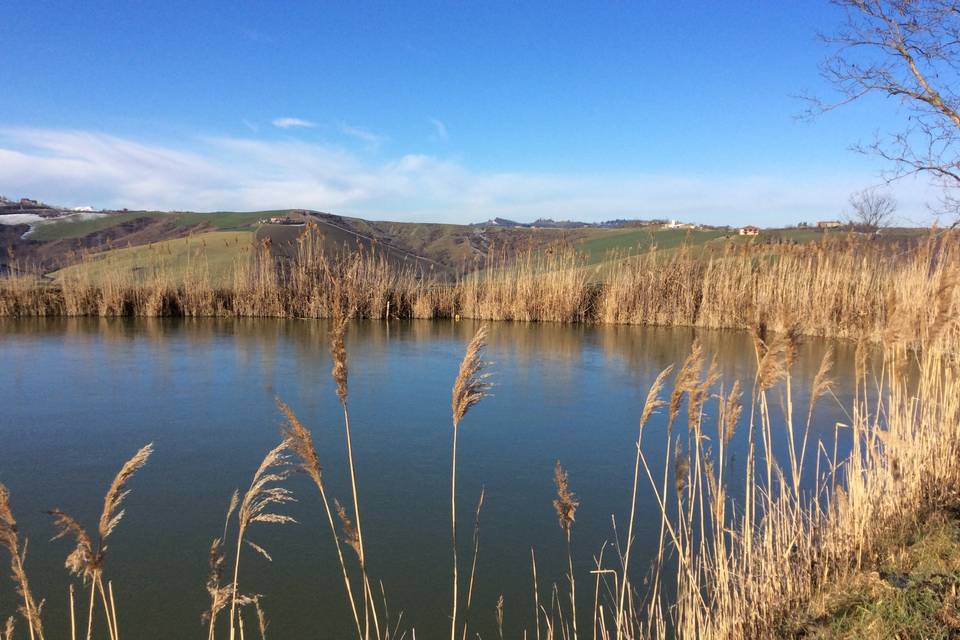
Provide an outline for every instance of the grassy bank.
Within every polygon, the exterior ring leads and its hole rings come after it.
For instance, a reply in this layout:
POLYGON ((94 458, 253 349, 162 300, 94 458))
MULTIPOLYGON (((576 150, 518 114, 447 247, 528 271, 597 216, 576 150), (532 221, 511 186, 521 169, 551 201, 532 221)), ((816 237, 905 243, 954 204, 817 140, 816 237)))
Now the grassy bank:
POLYGON ((918 522, 894 533, 880 545, 875 557, 863 567, 824 589, 813 598, 806 611, 799 612, 795 624, 796 634, 815 639, 848 639, 868 637, 937 640, 953 638, 960 632, 960 615, 958 611, 957 592, 960 587, 960 515, 955 509, 921 514, 918 522))

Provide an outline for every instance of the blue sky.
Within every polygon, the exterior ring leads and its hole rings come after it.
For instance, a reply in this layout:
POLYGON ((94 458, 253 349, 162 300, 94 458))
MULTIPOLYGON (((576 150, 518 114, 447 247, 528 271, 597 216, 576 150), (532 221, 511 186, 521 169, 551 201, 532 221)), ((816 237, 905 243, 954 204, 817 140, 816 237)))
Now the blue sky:
MULTIPOLYGON (((5 2, 0 34, 0 194, 32 196, 67 205, 208 210, 303 207, 377 219, 470 222, 493 217, 601 220, 620 217, 669 217, 715 223, 772 225, 840 216, 850 192, 879 183, 880 160, 849 152, 851 144, 899 127, 896 106, 875 100, 830 113, 811 123, 795 119, 805 106, 795 96, 804 92, 825 93, 816 68, 826 51, 815 36, 840 22, 835 8, 820 1, 459 3, 265 2, 52 2, 5 2)), ((922 183, 911 181, 893 186, 905 220, 929 221, 924 202, 936 198, 922 183)))

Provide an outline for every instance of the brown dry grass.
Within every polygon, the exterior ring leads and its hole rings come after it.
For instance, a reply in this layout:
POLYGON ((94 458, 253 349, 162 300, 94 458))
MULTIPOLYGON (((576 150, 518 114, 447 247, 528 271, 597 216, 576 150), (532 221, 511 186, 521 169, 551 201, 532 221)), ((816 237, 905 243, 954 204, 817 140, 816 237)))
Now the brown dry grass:
POLYGON ((347 309, 350 316, 368 318, 468 318, 494 320, 585 322, 739 328, 762 326, 771 331, 878 341, 885 339, 923 339, 958 307, 958 281, 948 268, 960 259, 960 232, 933 230, 925 241, 905 250, 859 237, 827 238, 816 244, 774 246, 730 243, 707 250, 683 247, 672 251, 651 250, 639 256, 610 256, 609 262, 590 267, 572 248, 561 246, 516 255, 490 254, 480 268, 454 277, 390 263, 379 251, 328 251, 318 228, 310 227, 300 236, 291 259, 274 253, 268 241, 260 243, 235 264, 229 279, 213 279, 201 253, 194 257, 184 278, 173 278, 162 265, 134 273, 75 268, 59 283, 44 282, 24 267, 0 279, 0 316, 90 315, 175 316, 335 317, 347 309))

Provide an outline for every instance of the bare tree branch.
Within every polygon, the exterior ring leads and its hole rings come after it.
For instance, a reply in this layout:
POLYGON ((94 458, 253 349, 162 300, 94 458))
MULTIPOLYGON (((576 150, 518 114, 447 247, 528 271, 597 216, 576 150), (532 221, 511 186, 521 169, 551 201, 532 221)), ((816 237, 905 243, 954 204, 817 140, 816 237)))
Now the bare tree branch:
POLYGON ((858 101, 875 97, 895 99, 905 119, 903 130, 877 135, 873 143, 856 145, 855 150, 876 155, 888 161, 891 168, 883 175, 887 182, 911 175, 924 174, 932 176, 944 189, 943 203, 955 213, 960 189, 960 31, 960 0, 832 0, 844 12, 845 20, 836 32, 822 37, 834 50, 821 64, 821 75, 836 91, 835 99, 807 98, 810 107, 806 115, 812 117, 858 101))

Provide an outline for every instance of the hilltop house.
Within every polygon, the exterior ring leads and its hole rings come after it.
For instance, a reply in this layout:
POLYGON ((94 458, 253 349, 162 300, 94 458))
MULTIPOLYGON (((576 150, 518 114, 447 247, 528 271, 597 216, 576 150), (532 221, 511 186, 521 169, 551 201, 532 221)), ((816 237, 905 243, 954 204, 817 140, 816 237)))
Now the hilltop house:
POLYGON ((260 224, 294 225, 304 224, 287 215, 282 216, 274 216, 258 220, 259 225, 260 224))
POLYGON ((751 225, 747 225, 738 229, 739 235, 744 236, 758 236, 760 232, 759 228, 751 225))
POLYGON ((842 224, 840 221, 832 220, 826 221, 817 221, 817 229, 825 229, 838 228, 842 226, 842 224))

